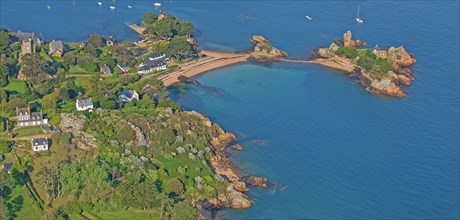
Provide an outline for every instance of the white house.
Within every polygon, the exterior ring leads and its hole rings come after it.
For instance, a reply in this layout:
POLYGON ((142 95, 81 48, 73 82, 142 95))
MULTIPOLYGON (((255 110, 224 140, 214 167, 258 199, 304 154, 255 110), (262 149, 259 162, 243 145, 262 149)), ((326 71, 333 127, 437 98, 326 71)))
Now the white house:
POLYGON ((77 98, 76 107, 78 111, 84 111, 89 110, 91 112, 93 108, 93 104, 91 100, 92 99, 88 99, 78 100, 77 98))
POLYGON ((48 151, 48 140, 47 138, 44 138, 40 139, 33 139, 31 140, 32 146, 32 150, 34 153, 38 153, 48 151))

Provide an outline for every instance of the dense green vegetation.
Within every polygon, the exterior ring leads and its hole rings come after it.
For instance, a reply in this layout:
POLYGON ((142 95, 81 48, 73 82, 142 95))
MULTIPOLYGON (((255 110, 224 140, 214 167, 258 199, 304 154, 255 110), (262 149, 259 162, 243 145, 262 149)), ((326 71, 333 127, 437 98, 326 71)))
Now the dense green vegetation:
POLYGON ((378 78, 382 78, 384 76, 390 71, 394 70, 388 57, 378 57, 369 49, 361 49, 359 50, 354 47, 340 47, 336 52, 336 54, 342 56, 346 57, 350 59, 354 59, 358 57, 356 64, 366 70, 371 74, 378 78))
MULTIPOLYGON (((114 70, 117 62, 133 67, 143 59, 132 55, 138 49, 130 41, 106 47, 100 35, 92 34, 85 45, 67 45, 63 58, 49 57, 40 46, 35 53, 22 56, 18 65, 20 48, 7 31, 2 29, 0 34, 1 44, 0 71, 3 84, 0 88, 0 118, 15 116, 16 107, 31 106, 32 111, 42 110, 52 129, 60 127, 62 131, 52 133, 50 153, 30 155, 30 141, 20 141, 14 138, 31 136, 44 133, 39 126, 18 128, 13 121, 9 121, 10 132, 6 132, 3 120, 0 124, 0 160, 0 165, 11 164, 9 170, 0 171, 0 219, 28 218, 47 219, 83 219, 87 218, 104 219, 196 219, 198 214, 191 201, 211 200, 224 191, 229 183, 222 176, 214 174, 208 164, 209 157, 214 154, 211 142, 222 130, 216 125, 207 125, 202 116, 184 111, 167 97, 167 91, 161 82, 154 78, 145 79, 136 74, 104 76, 97 74, 99 67, 107 65, 114 70), (93 112, 78 112, 74 106, 77 98, 91 98, 95 108, 93 112), (141 99, 124 104, 118 98, 124 88, 137 91, 141 99), (18 66, 26 79, 17 81, 18 66), (85 76, 67 76, 83 72, 85 76), (66 130, 62 124, 72 127, 66 130)), ((177 60, 187 59, 196 56, 196 48, 187 40, 195 30, 191 24, 167 15, 160 21, 153 14, 147 14, 144 20, 153 37, 167 39, 153 45, 150 49, 163 52, 177 60)))

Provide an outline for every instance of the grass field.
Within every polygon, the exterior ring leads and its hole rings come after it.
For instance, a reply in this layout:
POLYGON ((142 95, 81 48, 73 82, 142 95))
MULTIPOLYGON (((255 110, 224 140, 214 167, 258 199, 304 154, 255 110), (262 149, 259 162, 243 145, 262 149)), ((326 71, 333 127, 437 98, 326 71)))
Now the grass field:
POLYGON ((129 209, 125 211, 119 211, 115 212, 103 211, 95 214, 99 217, 103 219, 119 220, 126 219, 134 219, 138 220, 145 219, 160 219, 160 215, 159 211, 149 210, 137 210, 129 209))
POLYGON ((38 207, 36 203, 30 195, 26 188, 23 186, 16 186, 12 191, 10 197, 7 203, 14 204, 15 209, 13 212, 13 216, 16 216, 15 219, 41 219, 42 215, 42 210, 38 207))
POLYGON ((53 62, 53 59, 46 53, 45 49, 42 48, 41 52, 40 50, 40 55, 46 60, 52 62, 53 62))
POLYGON ((82 68, 76 66, 72 66, 69 70, 69 73, 72 74, 96 74, 99 72, 89 72, 85 70, 82 68))
POLYGON ((38 126, 30 126, 32 127, 27 127, 21 128, 14 130, 13 135, 14 133, 14 137, 23 137, 36 135, 43 134, 43 133, 42 129, 38 126))
POLYGON ((13 79, 11 79, 6 87, 4 87, 4 90, 11 92, 16 92, 20 94, 24 93, 25 82, 21 80, 13 79))

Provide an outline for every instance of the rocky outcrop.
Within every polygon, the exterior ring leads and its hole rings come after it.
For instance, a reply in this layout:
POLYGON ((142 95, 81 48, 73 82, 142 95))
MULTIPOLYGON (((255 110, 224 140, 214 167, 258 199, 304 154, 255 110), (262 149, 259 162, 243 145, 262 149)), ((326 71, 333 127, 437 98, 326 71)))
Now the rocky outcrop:
POLYGON ((210 201, 211 203, 212 204, 220 208, 244 209, 250 207, 252 203, 251 202, 246 195, 238 191, 231 185, 230 184, 227 188, 225 193, 219 194, 217 198, 210 201))
POLYGON ((252 50, 251 54, 250 59, 254 60, 258 62, 274 62, 277 60, 273 58, 279 58, 289 56, 286 52, 281 50, 274 47, 270 44, 269 40, 262 36, 256 35, 249 40, 253 43, 254 43, 254 47, 252 50))
POLYGON ((93 149, 97 147, 96 142, 96 137, 90 134, 88 134, 83 131, 85 120, 84 116, 78 117, 73 114, 69 113, 62 113, 61 116, 61 121, 59 126, 62 131, 62 132, 66 132, 71 134, 72 136, 72 143, 76 146, 81 149, 88 150, 93 149))
POLYGON ((388 78, 385 78, 381 80, 374 79, 371 83, 366 89, 371 92, 378 94, 392 96, 398 97, 402 97, 406 96, 406 94, 401 87, 396 84, 395 82, 388 78))
POLYGON ((212 143, 215 149, 221 149, 227 146, 236 139, 235 135, 229 132, 225 132, 223 130, 218 136, 213 138, 212 143))
POLYGON ((411 54, 408 53, 403 46, 401 46, 397 48, 392 47, 388 49, 388 56, 390 59, 395 69, 398 69, 402 67, 408 67, 413 65, 417 62, 416 61, 411 54))
POLYGON ((251 185, 256 186, 263 188, 267 188, 267 178, 263 177, 253 176, 246 176, 248 177, 243 177, 242 180, 244 182, 251 185))
POLYGON ((348 32, 344 33, 343 40, 343 44, 345 47, 350 46, 357 47, 362 46, 366 46, 367 44, 367 43, 360 40, 359 39, 355 40, 352 39, 352 35, 351 31, 346 31, 348 32))
POLYGON ((233 186, 237 191, 242 192, 248 192, 249 190, 249 188, 247 187, 245 182, 238 181, 234 181, 236 182, 233 182, 233 186))

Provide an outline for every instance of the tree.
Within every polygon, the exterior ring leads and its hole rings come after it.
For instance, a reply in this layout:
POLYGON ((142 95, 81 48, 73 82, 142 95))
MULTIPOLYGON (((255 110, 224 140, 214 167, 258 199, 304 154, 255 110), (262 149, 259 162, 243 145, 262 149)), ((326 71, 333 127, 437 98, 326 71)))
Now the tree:
POLYGON ((93 58, 96 58, 97 56, 97 52, 96 47, 92 46, 94 45, 88 44, 83 48, 83 50, 84 52, 89 55, 93 58))
POLYGON ((73 53, 66 53, 65 55, 64 53, 63 60, 64 58, 64 63, 70 66, 75 65, 76 65, 76 62, 77 60, 73 53))
MULTIPOLYGON (((8 219, 8 210, 4 200, 1 196, 0 199, 0 220, 4 220, 8 219)), ((4 171, 3 173, 5 173, 4 171)))
POLYGON ((173 35, 172 29, 168 23, 163 20, 155 23, 154 24, 147 27, 147 31, 151 34, 159 38, 165 39, 173 35))
POLYGON ((10 36, 7 32, 6 30, 2 29, 0 31, 0 52, 6 51, 5 50, 8 46, 10 42, 10 36))
POLYGON ((168 180, 166 184, 168 191, 176 195, 180 195, 184 193, 184 186, 182 182, 178 179, 177 178, 173 178, 169 180, 168 180))
POLYGON ((42 98, 41 103, 43 108, 48 110, 49 109, 55 109, 57 108, 57 104, 56 101, 57 97, 56 94, 52 93, 47 95, 46 95, 42 98))
POLYGON ((348 46, 350 47, 341 47, 335 52, 339 55, 343 55, 347 57, 348 58, 354 59, 355 58, 358 56, 358 52, 356 48, 354 47, 348 46))
POLYGON ((71 164, 66 164, 63 166, 61 175, 59 180, 62 186, 62 191, 64 195, 66 195, 70 193, 75 195, 78 196, 82 187, 82 176, 81 171, 78 165, 74 163, 69 163, 71 164))
POLYGON ((36 53, 32 54, 27 54, 22 57, 22 60, 20 66, 21 66, 21 70, 24 75, 26 79, 30 80, 32 83, 36 84, 40 83, 44 81, 48 78, 50 74, 54 76, 55 70, 54 71, 51 67, 50 69, 50 63, 43 58, 40 54, 36 53))
POLYGON ((145 25, 149 25, 154 23, 157 19, 154 13, 152 12, 148 12, 144 14, 143 21, 142 21, 145 25))
POLYGON ((102 37, 97 34, 90 34, 88 41, 89 42, 87 43, 95 48, 101 47, 103 46, 102 37))
MULTIPOLYGON (((9 68, 4 60, 3 55, 1 55, 0 58, 0 87, 3 87, 7 85, 8 83, 9 68)), ((1 38, 0 40, 1 42, 1 38)))
POLYGON ((178 23, 177 32, 180 35, 185 36, 189 36, 194 33, 196 32, 195 28, 191 22, 186 21, 182 21, 178 23))
POLYGON ((198 210, 191 205, 191 202, 190 202, 186 200, 175 204, 173 208, 172 217, 172 219, 197 219, 198 215, 198 210))
MULTIPOLYGON (((13 142, 11 141, 0 140, 0 154, 5 154, 11 152, 13 144, 13 142)), ((1 179, 0 182, 0 193, 1 191, 1 185, 2 187, 1 183, 1 179)), ((1 120, 3 120, 2 118, 1 120)), ((1 192, 0 194, 1 196, 1 192)))
POLYGON ((190 45, 185 37, 177 36, 173 38, 172 39, 166 49, 165 53, 169 56, 175 57, 176 59, 180 59, 192 56, 196 51, 197 50, 190 45))

